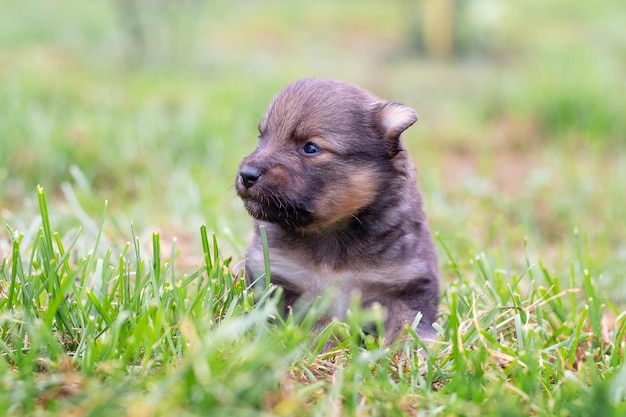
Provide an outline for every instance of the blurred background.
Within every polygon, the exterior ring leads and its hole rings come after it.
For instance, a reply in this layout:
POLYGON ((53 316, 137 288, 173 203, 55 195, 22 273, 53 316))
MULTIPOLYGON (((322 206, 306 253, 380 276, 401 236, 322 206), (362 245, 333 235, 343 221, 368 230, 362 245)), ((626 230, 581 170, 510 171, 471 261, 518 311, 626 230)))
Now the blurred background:
MULTIPOLYGON (((417 164, 429 221, 460 267, 472 268, 472 259, 482 253, 499 267, 523 275, 528 262, 542 261, 550 272, 568 271, 571 266, 590 268, 598 285, 611 291, 617 302, 626 298, 626 219, 626 9, 623 0, 506 1, 502 0, 348 0, 344 1, 56 0, 0 1, 0 220, 29 238, 39 225, 36 186, 44 186, 55 230, 72 237, 80 226, 82 239, 94 240, 107 203, 103 237, 111 248, 122 248, 131 237, 131 225, 147 243, 152 232, 158 229, 164 242, 176 237, 177 265, 200 266, 199 226, 204 223, 215 232, 225 254, 239 259, 251 233, 251 223, 232 186, 239 161, 256 147, 256 125, 274 94, 287 83, 302 76, 334 77, 357 83, 386 99, 406 103, 417 110, 421 120, 405 133, 405 140, 417 164)), ((9 254, 10 232, 0 229, 0 260, 9 254)), ((444 250, 439 246, 445 279, 453 279, 444 250)))

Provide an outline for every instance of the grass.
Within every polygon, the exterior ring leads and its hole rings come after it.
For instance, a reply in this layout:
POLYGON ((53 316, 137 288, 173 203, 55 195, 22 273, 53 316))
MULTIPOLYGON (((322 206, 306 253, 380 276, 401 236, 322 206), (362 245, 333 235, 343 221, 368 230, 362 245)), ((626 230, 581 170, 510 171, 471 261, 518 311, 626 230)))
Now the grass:
POLYGON ((0 215, 6 227, 0 234, 0 406, 7 415, 133 416, 254 415, 394 415, 621 416, 626 412, 626 374, 623 367, 626 246, 623 235, 623 191, 626 187, 624 51, 626 43, 621 2, 528 1, 523 4, 468 3, 460 56, 453 62, 436 62, 419 54, 418 2, 322 1, 307 5, 274 1, 255 3, 143 2, 136 16, 120 2, 59 1, 52 7, 38 0, 1 2, 0 59, 0 215), (426 345, 407 327, 405 340, 388 347, 360 332, 361 323, 380 322, 380 311, 359 309, 356 299, 348 317, 315 335, 311 330, 315 317, 324 310, 323 300, 304 317, 282 319, 276 316, 277 289, 254 292, 233 276, 252 226, 231 185, 238 162, 255 146, 257 122, 272 95, 286 83, 305 74, 350 79, 385 97, 414 106, 421 119, 404 138, 420 170, 420 182, 431 226, 436 232, 443 283, 437 341, 426 345), (341 341, 331 353, 321 353, 320 347, 335 337, 341 341))
POLYGON ((24 235, 10 229, 13 253, 0 266, 0 279, 3 283, 0 350, 3 356, 0 402, 9 415, 129 415, 249 415, 253 414, 282 415, 486 415, 622 415, 626 410, 622 365, 626 316, 594 288, 595 271, 587 269, 584 236, 576 235, 571 242, 579 253, 566 275, 551 272, 538 260, 526 259, 527 267, 517 272, 505 269, 485 253, 471 259, 472 270, 462 270, 440 237, 439 242, 448 255, 446 270, 457 277, 444 288, 436 342, 424 344, 409 325, 403 341, 385 347, 380 340, 362 334, 362 324, 383 321, 379 309, 363 310, 356 299, 345 322, 335 322, 318 335, 310 330, 323 308, 313 309, 305 317, 281 319, 277 314, 278 291, 270 286, 256 295, 231 273, 230 260, 221 258, 216 236, 210 239, 204 226, 200 230, 204 256, 204 266, 186 275, 176 272, 176 249, 164 256, 158 231, 151 236, 152 251, 146 256, 137 236, 119 251, 99 248, 99 238, 88 249, 75 247, 81 232, 63 239, 52 226, 43 189, 38 191, 41 225, 28 243, 24 235), (330 339, 338 340, 335 350, 321 355, 320 348, 330 339))

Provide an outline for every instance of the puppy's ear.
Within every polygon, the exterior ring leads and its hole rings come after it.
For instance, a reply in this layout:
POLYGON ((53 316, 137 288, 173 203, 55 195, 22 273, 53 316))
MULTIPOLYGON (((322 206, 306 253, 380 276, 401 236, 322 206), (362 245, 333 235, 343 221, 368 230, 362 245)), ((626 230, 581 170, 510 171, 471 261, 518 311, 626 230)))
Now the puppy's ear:
POLYGON ((376 124, 382 133, 387 145, 389 156, 394 158, 400 150, 400 143, 399 141, 401 133, 417 121, 418 117, 415 111, 409 107, 400 103, 394 102, 387 102, 383 103, 379 103, 375 112, 376 124))

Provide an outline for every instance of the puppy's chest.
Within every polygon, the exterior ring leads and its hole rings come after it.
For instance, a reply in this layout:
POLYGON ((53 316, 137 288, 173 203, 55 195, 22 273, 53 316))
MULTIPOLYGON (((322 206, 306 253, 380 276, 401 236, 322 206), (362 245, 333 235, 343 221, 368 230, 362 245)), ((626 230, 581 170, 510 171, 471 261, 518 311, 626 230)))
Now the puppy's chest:
MULTIPOLYGON (((349 293, 355 290, 359 290, 365 293, 370 291, 373 286, 394 281, 393 275, 400 271, 390 271, 390 268, 370 267, 372 268, 343 268, 339 270, 334 269, 327 265, 313 263, 308 261, 305 254, 279 251, 270 252, 270 269, 272 282, 286 287, 294 291, 302 293, 319 294, 332 288, 343 293, 349 293)), ((264 266, 262 254, 251 254, 248 260, 248 266, 250 270, 256 277, 262 274, 264 270, 264 266)))

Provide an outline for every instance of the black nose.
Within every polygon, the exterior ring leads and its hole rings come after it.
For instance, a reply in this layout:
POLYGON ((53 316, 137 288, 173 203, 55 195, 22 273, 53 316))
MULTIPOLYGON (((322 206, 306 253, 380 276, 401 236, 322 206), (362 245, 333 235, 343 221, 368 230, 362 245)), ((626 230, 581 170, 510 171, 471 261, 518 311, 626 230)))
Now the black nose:
POLYGON ((242 180, 243 184, 247 189, 252 187, 261 177, 261 173, 258 169, 254 168, 247 167, 240 170, 239 174, 242 180))

